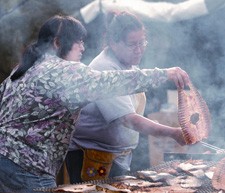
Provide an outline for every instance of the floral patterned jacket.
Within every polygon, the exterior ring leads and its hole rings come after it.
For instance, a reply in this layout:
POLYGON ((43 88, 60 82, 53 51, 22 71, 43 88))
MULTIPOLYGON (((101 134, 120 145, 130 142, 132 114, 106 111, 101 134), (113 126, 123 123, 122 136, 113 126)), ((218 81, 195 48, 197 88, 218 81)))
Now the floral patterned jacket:
POLYGON ((56 175, 60 168, 68 148, 69 140, 81 107, 89 102, 102 97, 108 97, 116 95, 122 95, 131 94, 135 92, 145 91, 149 87, 159 85, 167 79, 164 71, 157 69, 141 70, 97 72, 93 70, 81 63, 66 61, 51 55, 45 55, 39 60, 26 72, 24 76, 17 80, 12 82, 9 76, 0 86, 0 153, 21 166, 26 170, 39 175, 44 174, 56 175))

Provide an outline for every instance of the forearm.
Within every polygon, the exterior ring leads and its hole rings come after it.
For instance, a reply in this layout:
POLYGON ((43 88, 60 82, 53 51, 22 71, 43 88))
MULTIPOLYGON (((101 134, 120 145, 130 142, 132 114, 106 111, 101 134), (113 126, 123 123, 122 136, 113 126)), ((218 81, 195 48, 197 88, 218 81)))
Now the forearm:
MULTIPOLYGON (((156 87, 162 84, 168 80, 167 74, 165 70, 155 69, 132 70, 114 71, 103 71, 101 72, 95 71, 90 68, 83 72, 80 80, 75 80, 74 84, 70 83, 71 84, 70 89, 68 86, 68 92, 66 93, 71 93, 71 98, 75 94, 82 96, 85 96, 85 100, 90 101, 103 98, 110 98, 108 97, 127 95, 140 92, 145 92, 148 88, 152 87, 156 87), (77 93, 73 93, 73 86, 80 88, 79 90, 77 89, 77 93)), ((83 99, 83 97, 80 98, 83 99)))
POLYGON ((174 138, 177 131, 177 128, 172 127, 160 124, 156 122, 144 117, 137 114, 130 114, 124 117, 120 120, 124 123, 123 124, 127 126, 128 128, 133 129, 139 132, 147 135, 151 135, 157 137, 159 136, 164 137, 169 137, 174 138))

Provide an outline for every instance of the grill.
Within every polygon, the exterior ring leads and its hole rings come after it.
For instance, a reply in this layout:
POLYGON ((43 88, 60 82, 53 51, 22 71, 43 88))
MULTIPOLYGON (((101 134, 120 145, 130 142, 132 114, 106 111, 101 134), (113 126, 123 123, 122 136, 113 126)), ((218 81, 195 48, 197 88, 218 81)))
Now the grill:
POLYGON ((215 154, 217 153, 213 154, 214 153, 206 154, 197 153, 195 154, 181 153, 177 153, 168 152, 164 153, 164 161, 168 161, 177 160, 187 160, 191 159, 196 160, 200 159, 208 161, 214 161, 216 162, 220 160, 225 157, 225 154, 215 154))
MULTIPOLYGON (((152 167, 146 170, 146 171, 150 170, 159 173, 168 171, 181 163, 185 163, 186 162, 193 158, 197 158, 192 161, 204 160, 203 163, 205 165, 209 168, 215 166, 220 158, 225 156, 223 155, 214 156, 214 160, 211 160, 213 156, 212 155, 200 154, 182 154, 172 153, 168 153, 164 156, 167 160, 162 163, 152 167), (180 160, 174 159, 176 160, 170 160, 168 159, 172 159, 177 156, 184 159, 180 160), (200 155, 202 159, 202 155, 206 155, 203 157, 207 160, 201 159, 197 159, 200 155)), ((210 179, 206 176, 205 176, 200 179, 202 185, 200 187, 191 189, 195 191, 195 193, 218 193, 219 191, 213 188, 212 185, 211 179, 210 179)), ((105 184, 110 184, 116 182, 121 182, 119 179, 115 178, 111 179, 105 180, 98 180, 89 182, 85 182, 81 184, 100 184, 98 185, 105 184)), ((191 174, 181 170, 175 170, 177 171, 176 176, 189 177, 191 174)), ((173 190, 173 186, 169 186, 166 182, 162 182, 162 185, 158 186, 163 192, 163 188, 167 189, 169 187, 173 190)), ((144 192, 148 192, 143 189, 143 191, 137 186, 133 192, 140 192, 138 193, 144 192)), ((43 188, 38 190, 44 192, 48 191, 55 192, 55 190, 53 189, 48 189, 43 188)), ((138 176, 138 172, 134 172, 129 174, 129 176, 132 176, 137 177, 140 179, 138 176)), ((158 187, 146 187, 146 190, 152 190, 154 193, 154 189, 158 187)), ((188 189, 186 189, 187 191, 188 193, 188 189)))
MULTIPOLYGON (((198 188, 194 188, 196 189, 196 193, 218 193, 218 190, 214 189, 212 186, 211 181, 208 177, 204 177, 201 181, 202 181, 202 186, 198 188)), ((185 161, 183 160, 174 160, 172 161, 168 161, 153 167, 151 167, 151 170, 153 170, 157 172, 163 169, 164 170, 166 170, 172 168, 172 166, 175 162, 179 162, 181 163, 185 161)), ((208 161, 203 163, 205 164, 209 167, 215 166, 217 162, 215 161, 208 161)), ((179 176, 187 176, 187 173, 183 172, 179 172, 179 176)))

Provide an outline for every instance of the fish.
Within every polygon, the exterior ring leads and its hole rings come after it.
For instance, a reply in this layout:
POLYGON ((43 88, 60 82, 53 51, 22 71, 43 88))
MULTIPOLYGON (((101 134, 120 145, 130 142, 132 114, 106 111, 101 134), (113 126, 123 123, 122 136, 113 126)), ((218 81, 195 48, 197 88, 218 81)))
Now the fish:
POLYGON ((182 179, 180 185, 182 188, 198 188, 202 186, 202 181, 195 177, 189 176, 185 179, 182 179))
POLYGON ((169 173, 162 172, 158 173, 154 171, 138 171, 137 173, 138 177, 143 179, 152 181, 153 182, 164 181, 169 178, 174 178, 172 177, 174 176, 169 173))
POLYGON ((204 169, 208 168, 209 167, 205 164, 198 165, 194 165, 190 163, 181 163, 178 165, 178 169, 185 171, 197 170, 204 169))
POLYGON ((225 158, 224 158, 220 160, 216 165, 215 171, 214 171, 212 179, 212 185, 215 189, 219 190, 223 189, 221 190, 225 190, 225 158))
POLYGON ((181 184, 181 180, 186 178, 186 176, 178 176, 174 178, 167 179, 166 182, 168 185, 173 186, 180 185, 181 184))
POLYGON ((181 127, 184 139, 187 145, 190 144, 194 144, 207 138, 211 129, 211 117, 209 109, 205 101, 198 91, 193 85, 190 81, 188 87, 191 89, 187 90, 179 88, 178 91, 178 121, 181 127))

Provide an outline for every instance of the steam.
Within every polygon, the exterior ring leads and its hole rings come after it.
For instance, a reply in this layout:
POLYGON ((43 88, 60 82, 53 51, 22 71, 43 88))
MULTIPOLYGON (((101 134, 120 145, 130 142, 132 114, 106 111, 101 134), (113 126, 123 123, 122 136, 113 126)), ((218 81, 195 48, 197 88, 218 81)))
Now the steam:
MULTIPOLYGON (((166 67, 179 66, 188 72, 193 83, 198 89, 208 104, 212 118, 212 126, 213 130, 210 134, 209 141, 216 144, 221 147, 225 146, 224 140, 225 132, 224 124, 225 118, 225 84, 224 86, 225 80, 224 76, 225 72, 224 68, 225 62, 225 28, 224 22, 220 19, 224 17, 224 10, 221 10, 215 13, 198 18, 174 23, 152 22, 145 23, 149 32, 149 46, 143 61, 143 67, 152 68, 156 66, 162 68, 166 67)), ((155 92, 162 92, 164 91, 159 91, 155 90, 155 92)))
MULTIPOLYGON (((162 68, 176 66, 180 66, 188 72, 194 84, 198 89, 208 104, 212 117, 212 124, 213 130, 210 136, 209 141, 222 148, 225 148, 225 79, 225 19, 224 7, 208 14, 204 8, 200 15, 191 12, 183 19, 177 17, 168 21, 151 19, 144 16, 143 20, 149 33, 148 38, 149 44, 141 65, 144 68, 151 68, 158 67, 162 68)), ((1 27, 0 38, 1 46, 0 51, 0 57, 2 58, 0 72, 10 72, 6 64, 13 65, 18 59, 21 48, 34 37, 41 23, 51 16, 58 13, 72 14, 76 15, 79 19, 90 22, 84 23, 89 32, 86 44, 86 51, 84 54, 83 62, 88 64, 91 59, 99 53, 101 49, 99 41, 103 41, 102 39, 104 34, 103 15, 100 15, 100 10, 95 10, 94 16, 85 20, 85 11, 79 16, 78 11, 73 12, 83 7, 85 3, 82 0, 80 6, 76 3, 67 5, 60 1, 56 1, 52 4, 48 2, 43 4, 38 1, 28 1, 24 0, 17 8, 0 16, 0 23, 1 27)), ((162 90, 153 90, 159 93, 156 97, 161 95, 162 90)), ((164 4, 172 7, 176 4, 164 4)), ((138 7, 138 14, 141 15, 141 11, 138 7)), ((148 97, 153 101, 155 98, 148 97)), ((86 15, 90 17, 90 12, 86 15)), ((185 4, 182 4, 185 10, 185 4)), ((193 2, 198 0, 191 0, 193 2)))
MULTIPOLYGON (((212 12, 196 16, 194 12, 189 12, 189 18, 183 19, 176 17, 175 19, 166 20, 164 21, 147 18, 145 14, 142 18, 148 31, 148 38, 149 44, 142 62, 142 68, 151 68, 158 67, 162 68, 175 66, 179 66, 188 72, 193 83, 200 92, 209 107, 212 118, 212 130, 209 137, 208 142, 225 149, 225 144, 224 140, 225 136, 225 128, 224 124, 225 120, 225 67, 224 69, 225 61, 225 23, 224 19, 225 17, 224 6, 222 8, 212 12)), ((159 89, 160 90, 154 90, 154 94, 156 97, 166 95, 164 91, 159 89)), ((149 97, 150 101, 154 101, 156 99, 151 94, 149 97)), ((176 89, 174 86, 168 85, 169 88, 176 89)), ((141 8, 138 15, 141 16, 141 8)), ((86 21, 91 20, 90 16, 86 21)), ((83 8, 83 13, 86 11, 83 8)), ((96 23, 97 20, 93 21, 96 23)), ((147 144, 142 146, 147 146, 147 144)))

